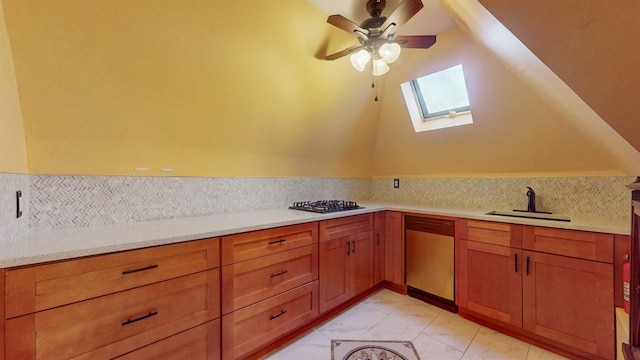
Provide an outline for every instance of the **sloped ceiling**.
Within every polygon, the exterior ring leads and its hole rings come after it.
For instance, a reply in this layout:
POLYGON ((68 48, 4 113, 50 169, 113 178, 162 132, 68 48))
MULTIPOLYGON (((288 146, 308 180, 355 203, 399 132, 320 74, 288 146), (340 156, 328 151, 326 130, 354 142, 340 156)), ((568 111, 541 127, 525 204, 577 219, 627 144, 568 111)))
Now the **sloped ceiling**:
MULTIPOLYGON (((630 174, 604 145, 556 109, 462 29, 451 25, 452 17, 434 0, 424 0, 425 8, 398 32, 402 34, 439 34, 438 43, 429 50, 406 49, 389 74, 377 79, 377 88, 371 88, 371 74, 355 72, 347 59, 324 61, 324 55, 357 43, 354 37, 326 23, 327 14, 340 13, 358 22, 366 0, 275 0, 264 8, 252 0, 217 2, 198 0, 172 2, 113 0, 78 1, 74 0, 2 0, 25 130, 30 174, 165 175, 158 168, 174 168, 173 176, 289 176, 328 177, 431 176, 439 174, 589 173, 630 174), (398 84, 464 61, 476 123, 470 126, 423 134, 414 134, 398 84), (350 4, 353 16, 341 11, 320 10, 325 3, 350 4), (139 174, 134 167, 150 167, 154 172, 139 174), (377 90, 382 101, 372 101, 377 90), (440 12, 435 19, 422 18, 440 12)), ((630 142, 637 143, 637 127, 616 115, 606 115, 606 100, 598 110, 599 92, 584 84, 581 96, 630 142)), ((625 84, 611 104, 633 103, 638 83, 625 84)), ((571 75, 571 65, 562 65, 577 84, 591 73, 571 75)), ((541 58, 556 56, 553 49, 539 50, 541 58)), ((633 75, 633 64, 624 63, 621 72, 633 75)), ((511 2, 496 0, 494 7, 510 6, 511 2)), ((389 10, 395 7, 399 0, 389 0, 389 10)), ((557 3, 546 0, 551 10, 557 3)))
MULTIPOLYGON (((505 68, 520 78, 501 82, 496 80, 510 77, 481 53, 485 51, 475 47, 459 34, 450 37, 447 31, 430 30, 441 35, 436 46, 426 51, 404 50, 402 62, 388 74, 374 158, 374 176, 389 176, 396 174, 415 176, 445 174, 512 173, 567 173, 594 172, 635 174, 640 168, 640 156, 635 145, 640 134, 638 122, 628 121, 628 115, 621 121, 618 104, 625 102, 633 105, 626 108, 632 115, 637 105, 629 100, 640 77, 633 77, 637 61, 625 57, 619 52, 627 45, 615 45, 614 60, 598 54, 598 48, 588 48, 589 40, 582 39, 578 54, 557 55, 557 48, 571 49, 572 38, 592 35, 582 29, 589 16, 597 17, 599 7, 612 7, 604 2, 591 2, 591 9, 581 16, 582 21, 563 21, 562 16, 571 17, 571 7, 579 6, 576 1, 560 5, 557 1, 521 2, 490 0, 503 14, 511 15, 510 9, 518 8, 517 15, 510 18, 516 24, 536 24, 525 28, 535 30, 528 33, 539 44, 546 46, 563 68, 580 74, 579 81, 566 81, 562 72, 548 70, 545 56, 533 54, 525 47, 529 43, 523 38, 514 40, 523 51, 506 46, 506 38, 486 26, 486 18, 497 24, 513 39, 512 34, 500 24, 476 1, 441 0, 443 2, 425 1, 426 6, 406 26, 417 23, 424 29, 420 33, 429 33, 428 11, 456 22, 463 30, 496 55, 505 68), (402 82, 439 69, 436 63, 455 65, 455 52, 460 52, 458 61, 465 64, 468 85, 472 87, 482 78, 486 78, 481 90, 469 89, 490 95, 470 94, 476 122, 473 129, 442 131, 438 134, 413 134, 397 129, 407 124, 398 121, 407 114, 396 87, 402 82), (554 34, 534 31, 546 24, 546 12, 556 14, 558 4, 559 23, 551 27, 570 35, 556 43, 554 34), (590 59, 580 71, 573 67, 574 60, 581 57, 590 59), (607 78, 601 87, 599 77, 607 77, 609 67, 618 73, 619 79, 607 78), (609 85, 616 81, 625 82, 614 93, 609 85), (481 72, 472 73, 481 61, 486 61, 481 72), (505 104, 520 104, 507 111, 505 104), (602 94, 606 92, 608 97, 598 95, 586 96, 582 94, 602 94), (581 84, 584 89, 580 92, 574 89, 581 84), (557 28, 562 24, 569 29, 557 28), (534 5, 536 11, 527 10, 534 5), (600 70, 590 71, 593 66, 600 70), (478 140, 480 134, 485 141, 478 140)), ((608 15, 599 19, 597 29, 601 40, 615 38, 619 28, 624 28, 631 16, 620 25, 608 25, 616 19, 608 15)), ((338 12, 332 0, 311 0, 328 13, 338 12)), ((359 16, 343 3, 343 15, 359 16)), ((622 2, 616 2, 617 11, 609 9, 610 15, 624 10, 622 2)), ((347 1, 353 8, 366 1, 347 1)), ((630 28, 632 34, 637 34, 637 26, 630 28)))
POLYGON ((597 113, 627 141, 640 151, 640 103, 638 99, 640 92, 640 1, 618 0, 595 1, 573 0, 548 0, 526 1, 500 0, 478 0, 486 8, 584 100, 597 113))

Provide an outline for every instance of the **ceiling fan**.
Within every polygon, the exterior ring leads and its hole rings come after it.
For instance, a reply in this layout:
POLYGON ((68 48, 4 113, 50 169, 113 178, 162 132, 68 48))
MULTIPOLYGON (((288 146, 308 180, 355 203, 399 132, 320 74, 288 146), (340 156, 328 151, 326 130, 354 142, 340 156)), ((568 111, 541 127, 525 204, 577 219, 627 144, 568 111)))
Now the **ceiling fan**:
POLYGON ((388 17, 382 15, 386 5, 386 0, 367 0, 366 9, 371 16, 359 25, 341 15, 329 15, 327 22, 345 31, 356 35, 360 44, 326 56, 325 60, 334 60, 349 55, 353 66, 359 71, 363 71, 369 60, 373 57, 373 76, 381 75, 390 70, 388 64, 394 62, 399 56, 401 48, 420 48, 425 49, 431 47, 436 41, 436 35, 400 36, 395 35, 397 29, 417 13, 423 6, 422 0, 403 0, 388 17))

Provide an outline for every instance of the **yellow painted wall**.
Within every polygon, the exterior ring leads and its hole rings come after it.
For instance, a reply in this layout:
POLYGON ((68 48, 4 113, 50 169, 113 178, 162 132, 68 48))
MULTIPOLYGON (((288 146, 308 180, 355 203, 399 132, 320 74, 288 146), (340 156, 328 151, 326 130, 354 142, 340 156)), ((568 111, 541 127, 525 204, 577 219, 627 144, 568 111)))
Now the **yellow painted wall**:
POLYGON ((3 8, 0 5, 0 172, 15 173, 19 173, 23 174, 28 172, 25 136, 15 75, 10 43, 6 30, 4 14, 3 8))
MULTIPOLYGON (((622 175, 616 160, 539 96, 486 49, 457 29, 439 35, 437 45, 427 50, 405 49, 391 71, 379 80, 380 102, 374 102, 370 74, 354 72, 347 58, 325 62, 324 55, 354 44, 355 38, 325 23, 327 16, 304 0, 253 1, 183 0, 2 0, 17 82, 10 103, 17 110, 19 92, 28 154, 7 155, 8 165, 0 164, 0 171, 25 171, 27 157, 29 174, 220 176, 380 177, 391 176, 435 176, 600 175, 622 175), (464 66, 473 109, 474 125, 415 134, 399 87, 401 82, 460 63, 464 66), (135 167, 151 168, 151 172, 134 172, 135 167), (173 173, 163 173, 160 168, 173 168, 173 173)), ((19 111, 5 118, 3 105, 2 134, 22 133, 19 111)), ((12 143, 3 141, 0 150, 15 148, 12 143)), ((3 61, 2 74, 14 72, 3 61)), ((19 136, 10 136, 11 141, 21 141, 19 136)), ((11 53, 3 48, 2 57, 11 53)))
POLYGON ((512 71, 506 67, 481 45, 457 28, 440 35, 436 44, 428 50, 406 50, 389 73, 387 78, 374 157, 373 177, 409 176, 469 176, 568 175, 623 175, 611 155, 594 145, 594 141, 565 119, 563 113, 548 104, 512 71), (474 122, 470 125, 418 133, 414 132, 400 88, 400 83, 458 64, 463 65, 474 122))
POLYGON ((325 54, 353 44, 354 38, 326 24, 326 15, 305 1, 295 0, 254 1, 170 0, 3 0, 8 34, 11 40, 27 138, 30 174, 225 176, 369 177, 380 103, 374 102, 369 77, 354 71, 347 59, 331 62, 322 59, 325 54), (146 173, 134 172, 135 167, 149 167, 153 171, 146 173), (172 174, 161 173, 160 168, 173 168, 172 174))

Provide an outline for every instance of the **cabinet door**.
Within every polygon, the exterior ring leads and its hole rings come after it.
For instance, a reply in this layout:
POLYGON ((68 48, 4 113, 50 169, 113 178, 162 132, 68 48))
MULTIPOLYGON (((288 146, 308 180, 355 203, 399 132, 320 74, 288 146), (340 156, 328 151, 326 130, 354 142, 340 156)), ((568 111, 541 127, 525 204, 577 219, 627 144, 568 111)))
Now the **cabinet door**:
POLYGON ((384 281, 385 262, 384 253, 384 238, 385 212, 378 212, 374 214, 374 237, 373 241, 374 243, 373 247, 374 251, 373 255, 374 261, 373 280, 374 284, 378 284, 384 281))
POLYGON ((570 346, 576 349, 608 359, 614 359, 613 267, 611 264, 528 251, 523 251, 525 266, 529 261, 529 268, 525 273, 523 282, 524 328, 534 333, 570 346))
POLYGON ((327 311, 349 299, 348 266, 348 254, 351 250, 351 243, 349 237, 336 238, 337 239, 320 242, 319 261, 319 274, 320 284, 319 297, 320 295, 319 307, 320 313, 327 311))
POLYGON ((385 215, 385 280, 400 286, 404 285, 405 281, 405 277, 404 272, 405 268, 404 261, 404 247, 402 221, 402 212, 387 211, 385 215))
POLYGON ((460 293, 459 298, 459 306, 488 317, 518 327, 522 327, 522 261, 521 250, 509 247, 464 240, 459 240, 460 273, 459 284, 460 293))
POLYGON ((347 256, 349 264, 349 296, 353 297, 369 289, 373 286, 373 244, 371 231, 366 231, 350 236, 351 244, 351 254, 347 256))

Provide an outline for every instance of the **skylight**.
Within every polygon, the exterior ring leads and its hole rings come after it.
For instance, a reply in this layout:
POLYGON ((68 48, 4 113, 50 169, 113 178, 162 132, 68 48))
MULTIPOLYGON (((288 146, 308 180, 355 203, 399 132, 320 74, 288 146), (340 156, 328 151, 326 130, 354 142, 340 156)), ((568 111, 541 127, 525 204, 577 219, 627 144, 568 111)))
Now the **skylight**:
POLYGON ((473 123, 470 104, 467 93, 462 65, 458 65, 430 74, 423 76, 400 85, 416 132, 445 128, 473 123))

